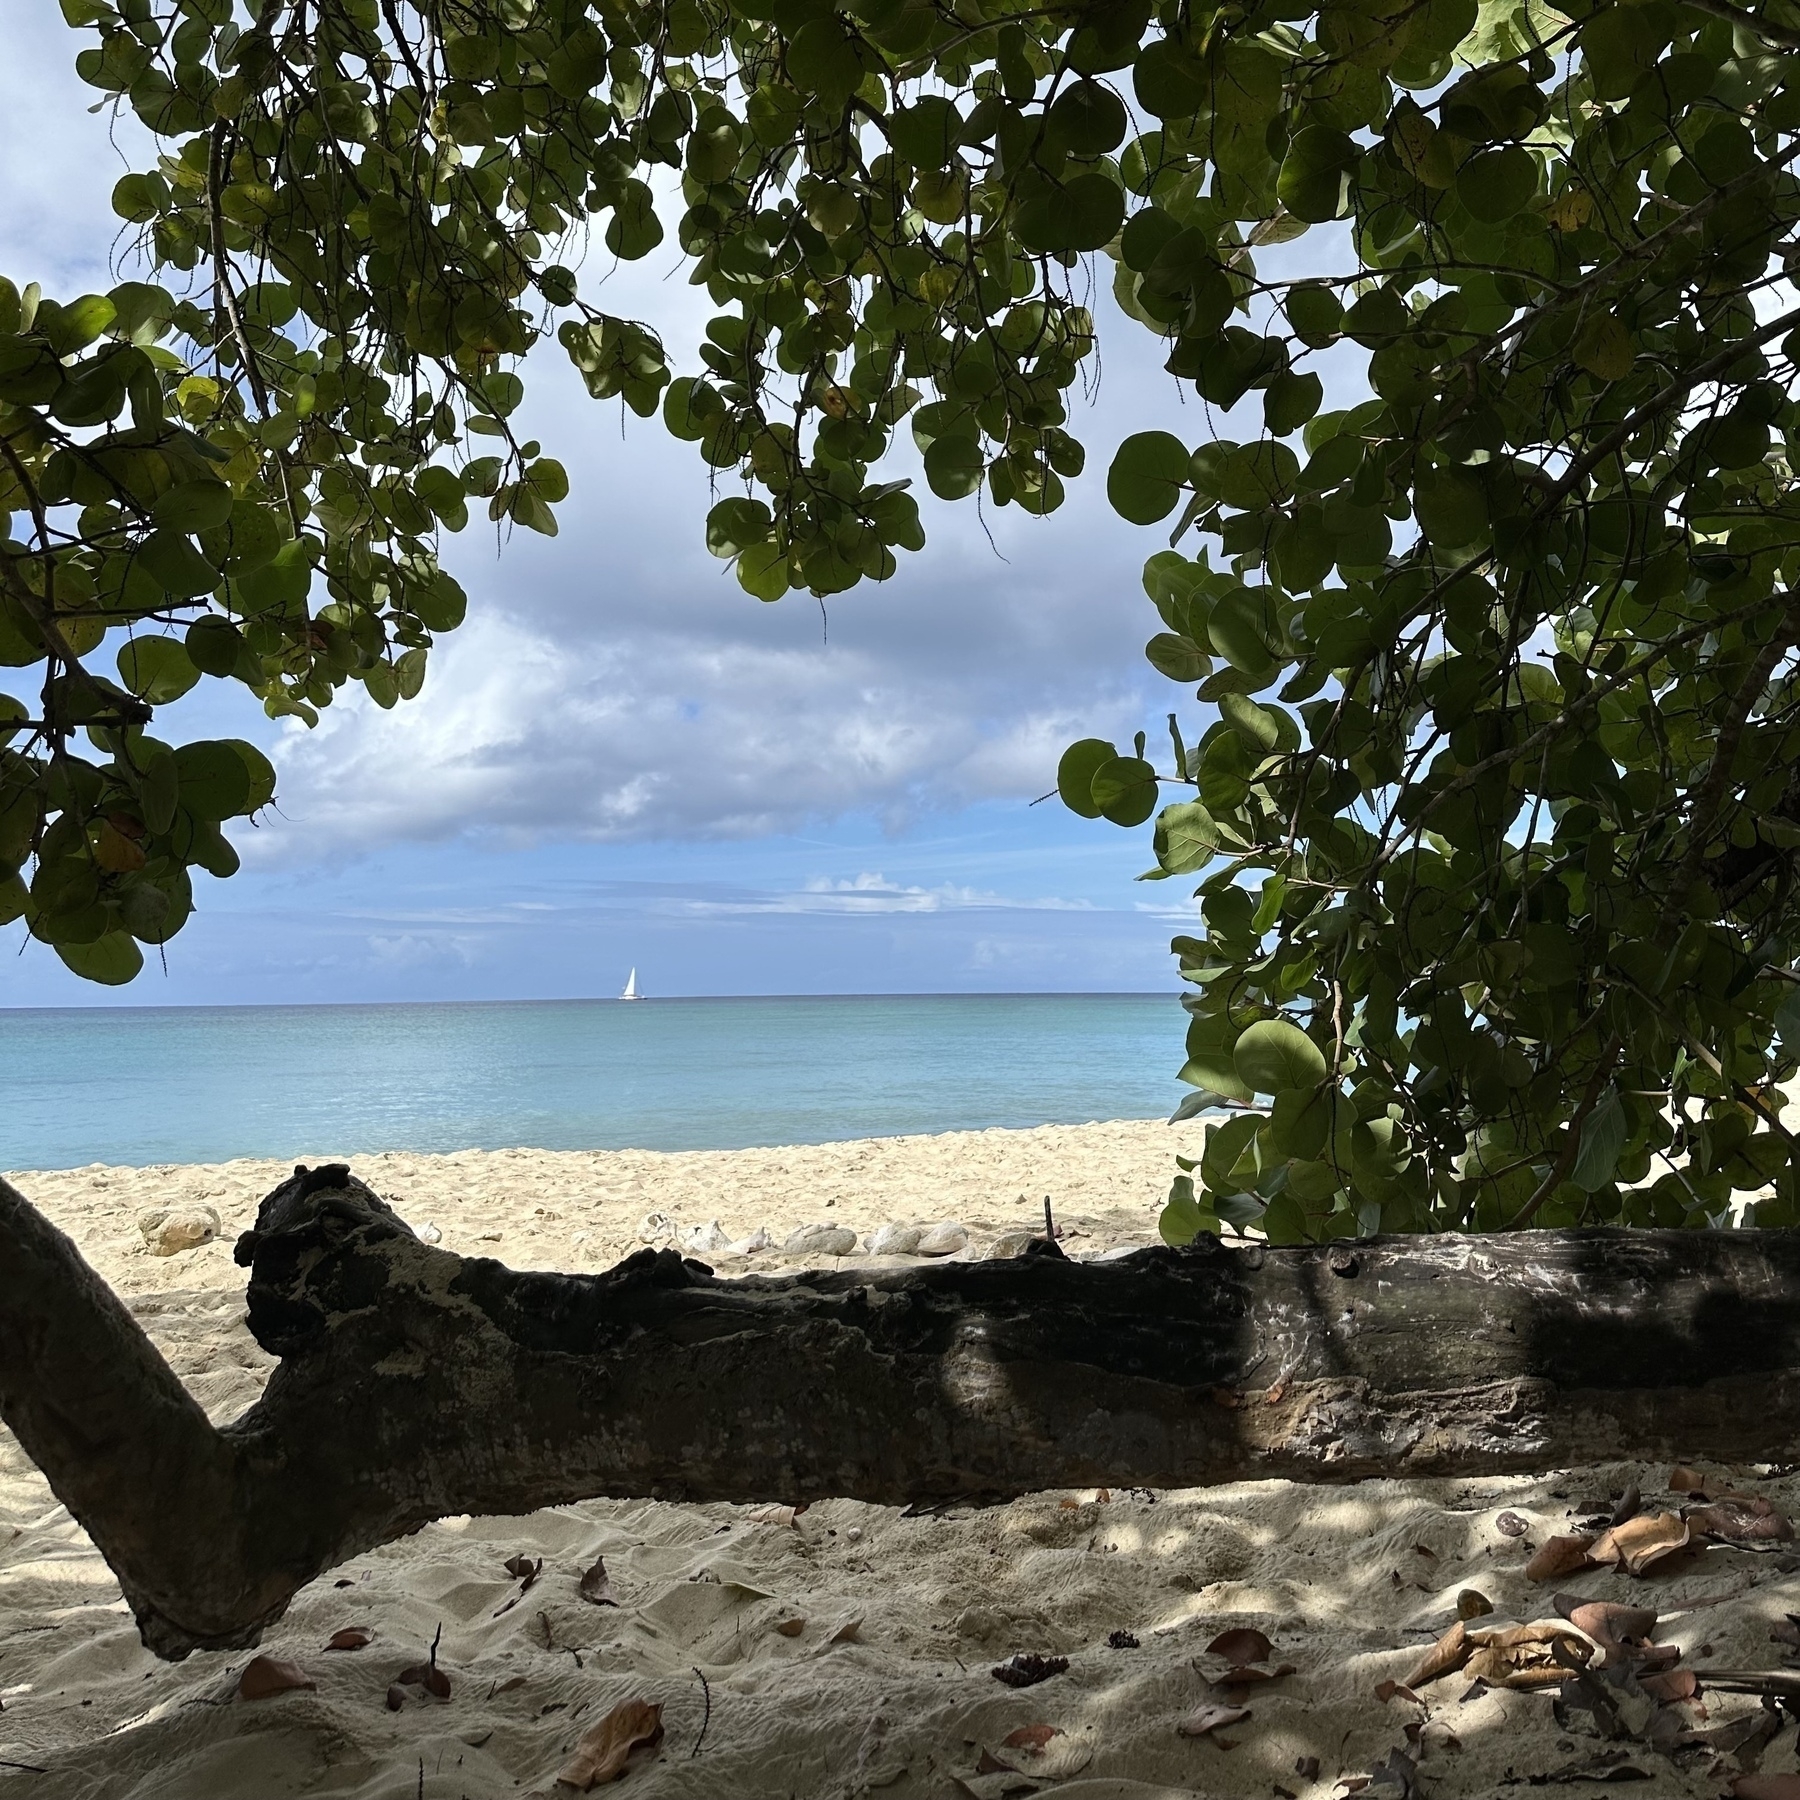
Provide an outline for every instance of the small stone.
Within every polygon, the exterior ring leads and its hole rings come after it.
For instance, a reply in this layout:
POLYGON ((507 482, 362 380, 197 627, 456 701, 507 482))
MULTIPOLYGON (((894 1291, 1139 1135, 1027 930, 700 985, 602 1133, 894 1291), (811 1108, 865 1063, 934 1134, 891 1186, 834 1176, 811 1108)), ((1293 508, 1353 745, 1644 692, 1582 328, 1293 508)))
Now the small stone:
POLYGON ((854 1252, 857 1247, 856 1233, 844 1227, 827 1224, 810 1224, 797 1227, 788 1237, 783 1247, 783 1253, 791 1258, 817 1255, 842 1256, 854 1252))
POLYGON ((930 1227, 923 1232, 917 1246, 918 1254, 925 1256, 949 1256, 965 1248, 969 1240, 969 1234, 965 1226, 955 1221, 944 1221, 930 1227))
POLYGON ((746 1238, 730 1243, 723 1253, 739 1257, 749 1257, 765 1253, 775 1248, 775 1240, 766 1228, 760 1227, 746 1238))
POLYGON ((442 1242, 442 1233, 435 1223, 427 1222, 419 1230, 417 1235, 420 1241, 428 1245, 436 1245, 442 1242))
POLYGON ((861 1526, 849 1526, 845 1534, 847 1542, 854 1543, 860 1542, 864 1534, 861 1526))
POLYGON ((916 1255, 923 1232, 921 1227, 896 1224, 889 1224, 880 1228, 866 1240, 867 1249, 874 1255, 916 1255))
POLYGON ((717 1219, 690 1227, 680 1234, 679 1247, 684 1255, 699 1256, 718 1253, 729 1248, 731 1240, 717 1219))
POLYGON ((1006 1233, 996 1240, 987 1253, 989 1259, 996 1260, 1012 1259, 1024 1255, 1029 1245, 1039 1233, 1028 1230, 1014 1230, 1006 1233))
POLYGON ((645 1215, 638 1225, 636 1234, 639 1242, 654 1247, 670 1244, 674 1241, 677 1231, 676 1222, 667 1214, 659 1210, 653 1210, 645 1215))
POLYGON ((222 1221, 217 1211, 209 1205, 189 1203, 178 1206, 151 1208, 138 1213, 136 1221, 151 1255, 170 1256, 196 1248, 217 1238, 222 1230, 222 1221))

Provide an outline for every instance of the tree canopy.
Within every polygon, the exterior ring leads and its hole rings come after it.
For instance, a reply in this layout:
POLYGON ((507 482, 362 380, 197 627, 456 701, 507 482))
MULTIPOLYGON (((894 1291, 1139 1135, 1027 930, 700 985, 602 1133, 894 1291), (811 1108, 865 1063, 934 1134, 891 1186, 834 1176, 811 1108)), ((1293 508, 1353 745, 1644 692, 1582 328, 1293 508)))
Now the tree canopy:
POLYGON ((126 982, 190 912, 189 870, 236 866, 219 824, 269 802, 274 772, 247 743, 161 741, 154 717, 207 676, 243 682, 273 715, 311 719, 351 680, 383 706, 414 695, 466 602, 437 551, 472 515, 554 533, 566 472, 515 428, 524 353, 552 333, 589 387, 693 442, 719 485, 705 540, 760 600, 887 578, 924 532, 896 436, 909 431, 932 495, 1053 513, 1085 462, 1069 403, 1095 345, 1095 271, 1206 408, 1202 442, 1149 428, 1116 447, 1106 491, 1125 519, 1173 529, 1144 575, 1161 626, 1145 653, 1205 707, 1169 715, 1167 754, 1086 739, 1063 757, 1056 786, 1075 812, 1154 830, 1155 878, 1201 874, 1199 920, 1173 944, 1189 993, 1189 1108, 1250 1100, 1174 1187, 1164 1235, 1258 1225, 1277 1243, 1389 1230, 1589 1222, 1723 1223, 1734 1191, 1775 1183, 1762 1222, 1800 1223, 1800 1185, 1770 1086, 1797 1066, 1794 855, 1800 844, 1796 437, 1800 299, 1786 274, 1800 208, 1800 6, 1669 0, 1354 0, 1348 5, 920 0, 63 0, 83 78, 153 133, 159 155, 114 190, 144 278, 62 301, 0 282, 0 665, 31 672, 34 700, 0 700, 0 900, 80 975, 126 982), (715 307, 696 370, 672 370, 655 327, 596 306, 594 269, 654 252, 668 235, 715 307), (1357 403, 1327 412, 1325 373, 1357 403))

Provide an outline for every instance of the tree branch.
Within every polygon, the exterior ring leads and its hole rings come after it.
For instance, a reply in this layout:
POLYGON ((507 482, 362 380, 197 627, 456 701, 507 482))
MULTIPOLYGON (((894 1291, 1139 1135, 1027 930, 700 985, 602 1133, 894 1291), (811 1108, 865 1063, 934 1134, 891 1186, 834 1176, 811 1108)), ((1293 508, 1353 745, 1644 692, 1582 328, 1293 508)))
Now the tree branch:
POLYGON ((1338 1483, 1373 1475, 1470 1475, 1632 1455, 1745 1460, 1792 1453, 1780 1422, 1800 1396, 1800 1233, 1604 1231, 1392 1238, 1323 1247, 1149 1249, 1107 1264, 1074 1265, 1047 1242, 1015 1260, 726 1280, 670 1251, 644 1251, 599 1276, 520 1272, 426 1246, 370 1190, 338 1166, 298 1175, 269 1196, 237 1252, 250 1265, 249 1324, 280 1362, 261 1401, 234 1423, 215 1429, 67 1239, 0 1182, 0 1412, 114 1568, 149 1645, 165 1657, 253 1643, 301 1587, 339 1562, 447 1514, 520 1512, 602 1494, 693 1500, 992 1500, 1058 1485, 1187 1485, 1276 1476, 1338 1483))

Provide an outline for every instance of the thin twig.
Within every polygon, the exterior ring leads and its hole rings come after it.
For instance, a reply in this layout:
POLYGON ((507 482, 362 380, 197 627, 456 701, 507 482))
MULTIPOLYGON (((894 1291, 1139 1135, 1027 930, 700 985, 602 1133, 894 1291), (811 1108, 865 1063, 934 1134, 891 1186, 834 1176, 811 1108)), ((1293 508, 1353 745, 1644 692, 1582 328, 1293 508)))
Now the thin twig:
POLYGON ((710 1722, 710 1687, 702 1670, 697 1666, 693 1666, 693 1672, 700 1681, 703 1689, 704 1709, 702 1724, 695 1744, 690 1752, 690 1759, 698 1755, 710 1722))

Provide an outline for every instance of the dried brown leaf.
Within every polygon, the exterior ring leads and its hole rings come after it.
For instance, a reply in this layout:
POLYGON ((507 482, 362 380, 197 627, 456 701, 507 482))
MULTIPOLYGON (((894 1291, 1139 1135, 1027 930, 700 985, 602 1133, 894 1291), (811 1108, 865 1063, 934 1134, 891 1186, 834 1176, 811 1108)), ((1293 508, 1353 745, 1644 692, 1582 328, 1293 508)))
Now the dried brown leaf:
POLYGON ((335 1632, 323 1648, 330 1652, 344 1652, 355 1651, 367 1646, 372 1641, 374 1633, 367 1627, 346 1627, 335 1632))
POLYGON ((1226 1410, 1238 1410, 1243 1404, 1241 1395, 1230 1388, 1219 1386, 1211 1389, 1211 1397, 1214 1404, 1226 1410))
POLYGON ((1606 1652, 1609 1663, 1637 1655, 1647 1645, 1655 1629, 1657 1615, 1654 1609, 1597 1601, 1580 1601, 1571 1596, 1557 1596, 1556 1609, 1577 1628, 1592 1637, 1606 1652))
POLYGON ((242 1671, 238 1684, 238 1695, 245 1700, 258 1700, 286 1692, 316 1689, 316 1682, 293 1662, 259 1654, 242 1671))
POLYGON ((522 1581, 524 1585, 522 1591, 527 1591, 535 1582, 544 1567, 542 1557, 534 1559, 522 1554, 517 1554, 507 1560, 504 1566, 509 1575, 522 1581))
POLYGON ((1493 1602, 1477 1589, 1462 1589, 1457 1596, 1457 1614, 1459 1619, 1466 1621, 1492 1614, 1494 1610, 1493 1602))
POLYGON ((1670 1492, 1704 1494, 1707 1486, 1707 1478, 1698 1470, 1685 1465, 1677 1465, 1671 1472, 1668 1484, 1670 1492))
POLYGON ((772 1628, 783 1637, 796 1638, 803 1633, 807 1620, 801 1616, 794 1616, 777 1621, 772 1628))
POLYGON ((1021 1726, 1006 1735, 1002 1741, 1002 1747, 1014 1749, 1042 1750, 1049 1740, 1059 1734, 1059 1728, 1041 1723, 1021 1726))
POLYGON ((1638 1484, 1634 1481, 1629 1483, 1617 1503, 1610 1511, 1609 1524, 1616 1527, 1635 1517, 1641 1511, 1641 1492, 1638 1484))
POLYGON ((1409 1688, 1417 1688, 1461 1669, 1468 1660, 1474 1647, 1468 1636, 1465 1622, 1460 1617, 1440 1637, 1402 1684, 1409 1688))
POLYGON ((745 1515, 747 1522, 792 1527, 797 1529, 798 1507, 778 1504, 765 1504, 749 1508, 745 1515))
POLYGON ((1533 1688, 1558 1685, 1572 1670, 1582 1668, 1593 1654, 1590 1645, 1557 1621, 1539 1621, 1479 1635, 1479 1642, 1462 1670, 1469 1678, 1497 1686, 1513 1688, 1533 1688))
POLYGON ((1639 1675, 1638 1683, 1642 1690, 1654 1699, 1664 1703, 1687 1700, 1695 1697, 1698 1690, 1698 1680, 1693 1670, 1683 1668, 1639 1675))
POLYGON ((620 1604, 613 1592, 605 1566, 603 1556, 597 1556, 591 1567, 586 1570, 580 1579, 578 1592, 583 1599, 595 1605, 616 1607, 620 1604))
POLYGON ((1633 1575, 1641 1575, 1650 1568, 1687 1547, 1690 1541, 1689 1526, 1677 1513, 1665 1512, 1653 1515, 1642 1515, 1607 1531, 1591 1547, 1589 1554, 1593 1562, 1616 1566, 1633 1575))
POLYGON ((1250 1709, 1216 1704, 1203 1704, 1178 1723, 1177 1730, 1181 1735, 1194 1738, 1206 1736, 1221 1728, 1238 1723, 1251 1717, 1250 1709))
POLYGON ((984 1747, 974 1769, 977 1776, 999 1773, 1020 1773, 1015 1766, 998 1758, 991 1750, 984 1747))
POLYGON ((1418 1694, 1405 1684, 1391 1679, 1385 1679, 1376 1685, 1375 1696, 1383 1704, 1387 1704, 1397 1695, 1408 1701, 1423 1704, 1418 1694))
POLYGON ((1788 1542, 1794 1539, 1794 1527, 1787 1517, 1764 1497, 1722 1493, 1708 1505, 1688 1508, 1685 1515, 1690 1531, 1727 1542, 1788 1542))
POLYGON ((1783 1621, 1779 1622, 1772 1627, 1770 1633, 1770 1641, 1784 1644, 1793 1647, 1800 1648, 1800 1615, 1788 1614, 1783 1621))
POLYGON ((570 1760, 558 1771, 557 1783, 585 1792, 602 1783, 617 1779, 625 1770, 630 1755, 640 1747, 653 1747, 662 1740, 661 1705, 633 1698, 614 1707, 580 1739, 570 1760))
POLYGON ((853 1617, 842 1624, 832 1633, 827 1641, 832 1644, 859 1642, 863 1622, 862 1617, 853 1617))
POLYGON ((1237 1627, 1219 1634, 1207 1647, 1207 1655, 1220 1657, 1233 1664, 1254 1664, 1268 1661, 1273 1650, 1270 1640, 1261 1632, 1253 1628, 1237 1627))
POLYGON ((405 1690, 400 1684, 396 1683, 388 1687, 386 1695, 386 1708, 394 1713, 402 1709, 405 1703, 405 1690))
POLYGON ((1555 1579, 1588 1566, 1594 1560, 1590 1554, 1594 1540, 1584 1534, 1550 1536, 1525 1565, 1525 1573, 1528 1579, 1539 1582, 1555 1579))

